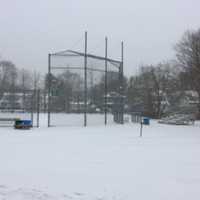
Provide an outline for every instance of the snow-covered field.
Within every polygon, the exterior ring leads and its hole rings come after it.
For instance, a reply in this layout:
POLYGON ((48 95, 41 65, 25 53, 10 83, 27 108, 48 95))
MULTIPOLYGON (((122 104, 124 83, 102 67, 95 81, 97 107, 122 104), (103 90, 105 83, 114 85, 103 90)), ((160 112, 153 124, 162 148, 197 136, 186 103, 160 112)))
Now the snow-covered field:
MULTIPOLYGON (((51 113, 50 118, 51 123, 50 121, 51 126, 83 126, 84 122, 84 114, 76 114, 70 113, 72 114, 62 113, 51 113)), ((100 125, 104 124, 104 114, 87 114, 87 121, 88 125, 93 126, 100 125)), ((0 112, 0 118, 15 118, 26 119, 31 120, 31 113, 8 113, 0 112)), ((40 126, 44 127, 47 126, 47 114, 43 113, 40 113, 39 117, 40 119, 40 126)), ((113 124, 113 115, 111 114, 107 114, 107 123, 109 124, 113 124)), ((13 124, 14 124, 14 122, 2 121, 0 119, 0 126, 5 125, 9 126, 13 124)), ((36 126, 37 122, 37 115, 35 112, 33 115, 33 125, 36 126)))
MULTIPOLYGON (((139 138, 140 125, 130 123, 123 125, 110 125, 106 127, 102 125, 90 126, 86 128, 73 126, 67 127, 57 127, 47 128, 43 125, 40 129, 35 128, 31 130, 15 130, 12 128, 0 128, 0 200, 91 200, 189 200, 200 200, 200 124, 199 122, 192 126, 175 126, 159 124, 155 121, 151 121, 151 125, 143 128, 143 138, 139 138)), ((42 125, 46 124, 45 116, 41 116, 42 125)))
MULTIPOLYGON (((83 126, 84 122, 84 114, 74 114, 56 113, 52 113, 50 117, 51 119, 51 125, 54 126, 83 126)), ((87 114, 87 124, 90 126, 103 125, 104 123, 104 114, 87 114)), ((41 125, 43 126, 47 125, 47 116, 43 114, 41 114, 41 125)), ((113 116, 112 114, 108 114, 107 116, 107 120, 108 124, 113 124, 113 116)))

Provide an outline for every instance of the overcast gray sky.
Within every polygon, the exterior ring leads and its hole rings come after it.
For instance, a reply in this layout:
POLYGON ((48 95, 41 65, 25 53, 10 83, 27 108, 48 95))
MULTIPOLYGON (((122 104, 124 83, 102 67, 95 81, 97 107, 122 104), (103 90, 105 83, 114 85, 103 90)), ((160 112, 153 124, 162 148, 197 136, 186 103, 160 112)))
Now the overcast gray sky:
POLYGON ((47 54, 54 51, 66 49, 74 47, 78 49, 83 48, 83 43, 84 31, 88 30, 89 48, 89 52, 104 55, 104 36, 107 35, 109 39, 109 55, 117 59, 120 55, 120 43, 122 39, 125 43, 125 74, 130 74, 136 72, 140 64, 152 64, 169 59, 173 58, 174 55, 173 46, 180 38, 185 30, 200 28, 200 0, 102 0, 7 0, 0 0, 0 22, 1 26, 0 37, 0 59, 11 59, 18 67, 22 68, 39 70, 43 72, 47 71, 47 54))

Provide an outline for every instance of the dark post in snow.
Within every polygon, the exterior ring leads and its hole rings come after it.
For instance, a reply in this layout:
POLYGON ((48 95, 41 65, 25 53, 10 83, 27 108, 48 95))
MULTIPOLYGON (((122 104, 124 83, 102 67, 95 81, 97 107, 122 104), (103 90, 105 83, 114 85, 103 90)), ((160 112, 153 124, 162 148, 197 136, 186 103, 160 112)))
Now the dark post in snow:
POLYGON ((107 57, 108 56, 107 53, 107 48, 108 40, 106 36, 105 41, 105 84, 104 82, 105 87, 104 90, 105 88, 104 95, 105 95, 104 100, 104 104, 105 118, 105 122, 104 122, 106 126, 107 124, 107 74, 108 68, 107 70, 108 66, 107 57))
POLYGON ((48 85, 47 83, 48 87, 48 127, 50 127, 50 113, 51 109, 50 111, 51 102, 50 104, 51 98, 51 93, 50 95, 51 89, 51 54, 48 54, 48 81, 47 79, 48 85))
POLYGON ((84 61, 84 125, 86 128, 87 124, 87 32, 85 32, 85 46, 84 61))
POLYGON ((142 137, 143 129, 143 123, 141 119, 140 125, 141 123, 140 130, 140 137, 142 137))

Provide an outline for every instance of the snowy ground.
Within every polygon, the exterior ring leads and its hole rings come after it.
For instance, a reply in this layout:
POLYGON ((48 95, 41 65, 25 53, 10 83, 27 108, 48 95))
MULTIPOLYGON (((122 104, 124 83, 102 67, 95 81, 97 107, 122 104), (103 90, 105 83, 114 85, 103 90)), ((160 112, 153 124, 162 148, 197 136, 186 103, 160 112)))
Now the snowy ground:
POLYGON ((0 128, 0 200, 91 200, 186 200, 190 199, 195 200, 200 200, 200 123, 196 123, 195 126, 179 126, 163 125, 153 121, 150 126, 144 126, 144 138, 139 138, 139 124, 111 125, 105 128, 104 125, 85 127, 57 127, 47 128, 43 126, 39 129, 35 128, 31 130, 20 131, 9 128, 0 128))

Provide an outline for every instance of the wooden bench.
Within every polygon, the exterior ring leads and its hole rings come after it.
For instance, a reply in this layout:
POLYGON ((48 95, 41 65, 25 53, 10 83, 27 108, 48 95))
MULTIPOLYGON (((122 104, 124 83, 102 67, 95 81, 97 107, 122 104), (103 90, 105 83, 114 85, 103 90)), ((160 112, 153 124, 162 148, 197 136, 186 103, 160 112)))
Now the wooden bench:
POLYGON ((0 121, 13 121, 20 120, 20 118, 0 118, 0 121))
POLYGON ((21 119, 19 118, 0 118, 0 126, 3 125, 4 126, 8 125, 7 126, 11 125, 12 122, 12 127, 18 119, 19 120, 21 119), (2 121, 3 123, 2 125, 1 123, 2 121), (6 122, 7 122, 7 123, 6 124, 6 122))

